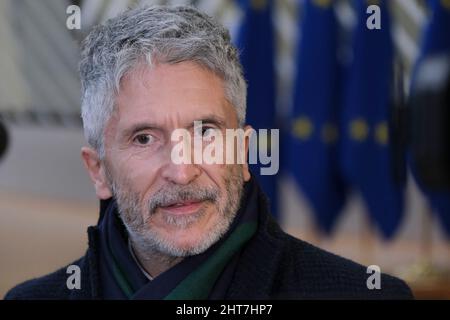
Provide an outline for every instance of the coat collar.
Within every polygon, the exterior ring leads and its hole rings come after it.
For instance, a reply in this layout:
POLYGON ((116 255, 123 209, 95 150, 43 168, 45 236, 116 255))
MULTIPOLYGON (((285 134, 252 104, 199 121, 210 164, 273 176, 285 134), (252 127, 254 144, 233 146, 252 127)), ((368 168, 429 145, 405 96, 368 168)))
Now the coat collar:
POLYGON ((284 241, 277 237, 276 233, 282 232, 279 226, 269 212, 269 207, 267 198, 263 192, 259 189, 259 200, 260 208, 263 212, 259 214, 260 219, 257 233, 244 250, 239 260, 236 272, 228 291, 227 298, 232 300, 255 299, 259 299, 263 300, 270 299, 273 285, 284 247, 284 241))
POLYGON ((99 235, 97 226, 90 226, 88 229, 88 249, 84 257, 80 261, 78 265, 80 267, 81 275, 81 290, 71 290, 69 296, 69 300, 96 300, 101 299, 99 272, 99 264, 98 266, 99 257, 98 253, 99 243, 98 237, 99 235))

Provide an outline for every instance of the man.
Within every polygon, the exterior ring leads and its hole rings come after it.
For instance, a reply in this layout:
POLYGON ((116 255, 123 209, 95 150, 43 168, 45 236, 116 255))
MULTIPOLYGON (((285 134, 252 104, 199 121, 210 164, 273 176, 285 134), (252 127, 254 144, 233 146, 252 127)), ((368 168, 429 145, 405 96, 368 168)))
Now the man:
MULTIPOLYGON (((174 150, 179 143, 172 135, 178 129, 185 129, 189 136, 201 137, 202 147, 206 147, 229 129, 252 129, 245 125, 246 87, 236 49, 232 46, 228 32, 209 17, 191 7, 142 7, 130 10, 94 29, 84 42, 80 68, 83 92, 82 101, 82 114, 86 138, 90 146, 82 149, 82 157, 101 203, 100 218, 97 226, 89 228, 89 246, 86 255, 72 264, 80 268, 80 286, 68 286, 67 266, 45 277, 25 282, 7 293, 6 299, 286 299, 313 298, 411 298, 411 292, 405 283, 388 275, 381 275, 381 289, 368 289, 366 267, 333 255, 284 233, 270 216, 266 198, 249 172, 247 163, 174 162, 174 150)), ((244 153, 248 151, 250 139, 244 139, 244 153)))

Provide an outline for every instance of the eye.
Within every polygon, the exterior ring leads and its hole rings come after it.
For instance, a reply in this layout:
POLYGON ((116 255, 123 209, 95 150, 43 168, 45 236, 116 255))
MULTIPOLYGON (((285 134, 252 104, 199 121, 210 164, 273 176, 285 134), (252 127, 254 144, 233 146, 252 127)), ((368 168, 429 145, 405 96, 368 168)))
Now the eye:
POLYGON ((136 137, 132 140, 138 144, 143 146, 148 145, 152 142, 153 142, 154 138, 152 135, 148 134, 140 134, 136 136, 134 136, 136 137))
POLYGON ((213 136, 215 130, 217 130, 218 129, 211 127, 207 127, 203 126, 195 129, 197 135, 201 137, 202 138, 207 139, 213 136))
POLYGON ((216 129, 215 128, 207 127, 206 128, 202 128, 202 137, 205 138, 209 138, 213 136, 216 129))

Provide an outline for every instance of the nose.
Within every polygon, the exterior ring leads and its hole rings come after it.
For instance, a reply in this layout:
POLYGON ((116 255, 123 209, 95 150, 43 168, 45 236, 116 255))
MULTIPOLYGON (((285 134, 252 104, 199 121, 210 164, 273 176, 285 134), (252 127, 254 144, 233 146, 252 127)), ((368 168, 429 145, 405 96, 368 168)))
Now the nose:
POLYGON ((165 166, 162 171, 162 177, 167 180, 173 183, 183 185, 188 185, 200 176, 201 170, 198 165, 194 164, 176 164, 171 162, 165 166))

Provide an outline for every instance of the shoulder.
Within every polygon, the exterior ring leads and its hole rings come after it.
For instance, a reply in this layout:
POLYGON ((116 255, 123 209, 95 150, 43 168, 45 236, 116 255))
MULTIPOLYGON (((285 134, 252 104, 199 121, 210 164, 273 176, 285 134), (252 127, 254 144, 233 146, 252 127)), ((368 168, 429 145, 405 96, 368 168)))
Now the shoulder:
POLYGON ((71 292, 67 287, 67 280, 70 275, 67 270, 69 266, 74 265, 80 266, 83 262, 83 258, 82 258, 54 272, 44 276, 26 281, 16 286, 8 291, 4 298, 6 300, 38 300, 42 299, 49 300, 60 300, 69 299, 71 292))
POLYGON ((276 299, 412 299, 413 296, 409 287, 404 281, 397 278, 381 272, 377 273, 360 264, 317 247, 305 241, 296 238, 284 232, 273 218, 268 215, 262 224, 260 240, 260 246, 278 251, 272 253, 272 257, 277 257, 276 266, 269 272, 274 274, 271 292, 271 296, 276 299))
POLYGON ((283 243, 277 269, 273 291, 276 298, 287 298, 354 299, 412 299, 413 295, 407 284, 402 280, 384 273, 376 273, 371 269, 355 262, 326 251, 309 243, 291 236, 283 231, 277 226, 272 225, 270 233, 272 238, 283 243), (373 284, 378 284, 374 289, 373 284))

